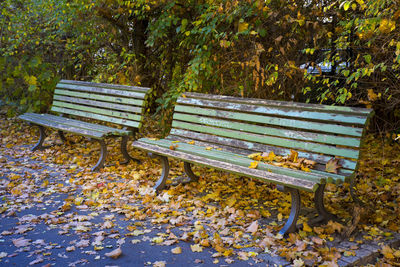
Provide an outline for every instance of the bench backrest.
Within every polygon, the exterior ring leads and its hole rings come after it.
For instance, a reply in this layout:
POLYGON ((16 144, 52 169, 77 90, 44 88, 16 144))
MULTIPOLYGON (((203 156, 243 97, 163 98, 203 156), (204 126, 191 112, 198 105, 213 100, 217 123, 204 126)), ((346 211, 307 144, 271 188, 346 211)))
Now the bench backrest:
POLYGON ((243 98, 192 93, 187 93, 178 98, 173 118, 172 128, 168 138, 183 141, 194 141, 199 145, 210 146, 245 155, 257 152, 268 152, 272 151, 277 155, 287 156, 291 149, 299 152, 298 156, 316 161, 318 164, 310 171, 326 174, 325 169, 326 163, 333 158, 340 158, 339 162, 343 167, 339 169, 338 178, 351 177, 357 168, 357 162, 359 155, 360 141, 364 133, 365 126, 372 114, 372 109, 311 104, 243 98))
POLYGON ((100 83, 87 82, 67 80, 61 80, 56 86, 51 110, 58 113, 94 119, 121 125, 128 127, 139 128, 141 123, 145 97, 146 93, 151 88, 100 83))

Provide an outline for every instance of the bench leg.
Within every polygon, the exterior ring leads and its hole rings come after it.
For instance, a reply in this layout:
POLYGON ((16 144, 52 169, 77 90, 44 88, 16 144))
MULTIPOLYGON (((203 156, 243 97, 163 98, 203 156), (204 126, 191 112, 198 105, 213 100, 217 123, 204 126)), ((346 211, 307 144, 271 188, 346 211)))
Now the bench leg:
MULTIPOLYGON (((93 139, 97 141, 98 141, 101 147, 100 156, 99 160, 98 161, 95 166, 90 170, 94 171, 97 171, 103 167, 104 165, 105 160, 107 155, 107 148, 104 140, 102 139, 93 139)), ((89 140, 93 141, 92 139, 89 140)))
POLYGON ((140 163, 140 160, 137 159, 130 156, 127 150, 127 148, 128 136, 122 136, 121 145, 121 152, 123 155, 125 159, 121 164, 127 164, 131 160, 135 161, 136 163, 140 163))
POLYGON ((59 130, 58 129, 58 134, 62 142, 62 143, 66 143, 67 142, 67 138, 65 136, 63 131, 59 130))
POLYGON ((158 193, 164 188, 165 188, 167 177, 168 179, 169 171, 169 162, 167 157, 159 155, 156 155, 152 153, 148 153, 148 154, 151 158, 158 157, 160 158, 162 166, 162 172, 161 176, 154 187, 153 187, 156 191, 158 193))
POLYGON ((188 162, 184 162, 184 170, 186 174, 190 179, 188 182, 194 182, 198 181, 199 177, 193 173, 191 166, 192 165, 188 162))
POLYGON ((315 218, 310 221, 310 224, 326 223, 330 220, 338 221, 338 218, 333 214, 327 211, 324 205, 323 197, 324 195, 325 184, 320 184, 315 193, 314 197, 314 201, 316 209, 318 213, 318 217, 315 218))
POLYGON ((43 143, 46 137, 45 127, 44 127, 40 125, 32 125, 38 127, 40 136, 38 141, 31 149, 31 151, 42 150, 47 148, 51 146, 43 146, 43 143))
POLYGON ((291 188, 284 186, 278 185, 277 188, 279 191, 286 192, 290 192, 291 196, 291 211, 289 217, 283 228, 278 232, 283 236, 289 233, 294 232, 297 230, 297 225, 296 225, 298 218, 300 210, 301 203, 299 190, 297 189, 291 188))

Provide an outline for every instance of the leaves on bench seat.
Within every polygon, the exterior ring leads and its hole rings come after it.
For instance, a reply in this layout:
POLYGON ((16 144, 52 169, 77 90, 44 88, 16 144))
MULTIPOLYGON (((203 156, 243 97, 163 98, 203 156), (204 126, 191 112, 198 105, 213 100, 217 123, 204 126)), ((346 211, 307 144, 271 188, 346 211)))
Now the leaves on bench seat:
POLYGON ((250 163, 249 168, 257 168, 259 161, 266 162, 273 165, 281 167, 296 169, 308 172, 310 172, 310 169, 314 167, 317 163, 315 161, 303 158, 298 158, 298 152, 290 149, 290 154, 287 156, 278 156, 272 151, 268 152, 270 153, 265 152, 261 153, 261 152, 248 155, 247 157, 257 161, 250 163))
POLYGON ((342 167, 339 163, 339 159, 337 158, 333 158, 329 160, 326 164, 326 168, 325 170, 330 173, 334 173, 336 174, 338 173, 338 169, 342 167))

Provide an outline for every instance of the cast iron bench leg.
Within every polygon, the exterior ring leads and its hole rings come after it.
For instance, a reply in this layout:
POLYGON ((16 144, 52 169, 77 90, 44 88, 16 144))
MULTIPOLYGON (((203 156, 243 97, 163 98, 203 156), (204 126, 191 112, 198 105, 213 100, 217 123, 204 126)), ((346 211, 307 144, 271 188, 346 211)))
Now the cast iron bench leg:
POLYGON ((158 155, 152 153, 148 153, 149 157, 153 158, 155 157, 159 157, 161 161, 162 167, 162 173, 158 181, 157 181, 155 186, 153 187, 156 191, 158 193, 164 188, 165 188, 167 177, 168 179, 169 171, 169 163, 168 158, 164 156, 158 155))
POLYGON ((338 221, 338 218, 333 214, 327 211, 324 205, 323 197, 324 195, 325 184, 320 184, 317 189, 314 196, 314 201, 316 209, 318 213, 318 217, 315 218, 310 221, 310 224, 325 223, 326 223, 330 220, 338 221))
POLYGON ((67 138, 65 136, 63 131, 59 130, 58 129, 58 134, 62 142, 62 143, 66 143, 67 142, 67 138))
POLYGON ((89 139, 92 141, 98 141, 101 147, 100 156, 100 157, 97 163, 91 170, 93 171, 97 171, 104 166, 104 164, 107 154, 107 148, 104 140, 102 139, 93 139, 95 140, 89 139))
POLYGON ((194 182, 198 181, 199 177, 193 173, 192 169, 191 168, 191 164, 188 162, 184 162, 184 170, 186 174, 190 179, 188 182, 194 182))
POLYGON ((40 125, 35 125, 35 124, 31 126, 35 126, 38 127, 40 136, 38 141, 31 149, 31 151, 40 150, 46 149, 47 148, 51 146, 43 146, 43 143, 46 137, 45 127, 44 127, 40 125))
POLYGON ((277 189, 282 192, 289 192, 291 195, 291 211, 289 217, 283 228, 278 232, 283 236, 289 233, 294 232, 297 230, 297 225, 296 225, 298 218, 300 210, 301 203, 299 190, 297 189, 291 188, 284 186, 279 185, 278 184, 277 189))
POLYGON ((121 164, 127 164, 131 160, 135 161, 136 163, 140 163, 140 160, 137 159, 130 156, 127 150, 127 148, 128 136, 122 136, 121 145, 121 152, 123 155, 125 159, 121 164))

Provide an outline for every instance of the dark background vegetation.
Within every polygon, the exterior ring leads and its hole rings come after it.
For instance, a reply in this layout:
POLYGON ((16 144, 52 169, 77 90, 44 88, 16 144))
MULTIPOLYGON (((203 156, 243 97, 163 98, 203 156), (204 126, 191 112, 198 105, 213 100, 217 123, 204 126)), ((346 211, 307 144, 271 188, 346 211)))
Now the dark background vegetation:
POLYGON ((191 91, 270 99, 289 100, 364 107, 373 107, 376 113, 373 130, 391 132, 400 130, 400 90, 399 75, 400 57, 399 0, 304 0, 260 0, 256 1, 216 0, 152 1, 146 0, 4 0, 0 2, 0 98, 12 107, 8 111, 10 116, 27 111, 45 112, 49 109, 55 84, 62 78, 101 82, 148 86, 153 88, 147 111, 161 113, 162 124, 166 125, 175 99, 184 91, 191 91), (304 69, 314 65, 314 74, 310 74, 304 69), (319 68, 323 64, 328 68, 319 68))

